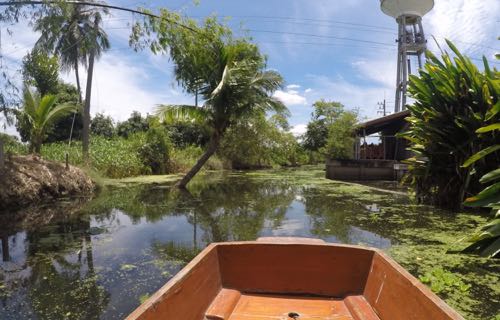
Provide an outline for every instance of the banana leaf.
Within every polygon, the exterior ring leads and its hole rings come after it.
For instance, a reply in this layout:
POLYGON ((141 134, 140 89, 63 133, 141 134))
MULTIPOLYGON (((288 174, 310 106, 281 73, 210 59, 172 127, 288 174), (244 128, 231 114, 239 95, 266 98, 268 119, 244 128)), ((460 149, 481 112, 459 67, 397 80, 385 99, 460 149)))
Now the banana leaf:
POLYGON ((494 145, 480 151, 472 156, 468 159, 466 160, 462 166, 463 167, 468 167, 477 161, 492 153, 498 151, 496 150, 500 150, 500 145, 494 145))

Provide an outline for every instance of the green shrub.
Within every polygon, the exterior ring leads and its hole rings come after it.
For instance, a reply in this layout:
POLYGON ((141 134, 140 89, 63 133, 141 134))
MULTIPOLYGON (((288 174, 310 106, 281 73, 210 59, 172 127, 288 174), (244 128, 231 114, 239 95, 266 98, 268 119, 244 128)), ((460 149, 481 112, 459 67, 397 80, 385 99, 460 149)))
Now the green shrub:
MULTIPOLYGON (((204 151, 201 147, 193 146, 189 146, 182 149, 173 149, 171 153, 169 169, 169 173, 188 172, 201 156, 204 151)), ((226 167, 224 163, 218 156, 214 155, 207 162, 203 168, 206 170, 218 170, 222 169, 226 167)))
POLYGON ((160 126, 161 127, 151 127, 147 132, 145 136, 145 144, 138 149, 139 156, 143 164, 150 169, 153 174, 163 174, 167 173, 169 162, 169 154, 171 147, 168 137, 164 128, 160 126))
POLYGON ((2 133, 0 133, 0 139, 4 144, 4 150, 6 154, 25 154, 29 151, 27 145, 20 143, 17 137, 2 133))
MULTIPOLYGON (((99 136, 91 136, 90 155, 92 169, 93 169, 108 177, 115 178, 119 178, 139 175, 149 173, 149 170, 144 165, 138 155, 138 146, 143 145, 145 141, 144 136, 134 136, 129 139, 119 138, 109 139, 99 136)), ((47 144, 42 147, 42 155, 45 159, 63 162, 67 152, 69 156, 69 162, 74 165, 83 165, 81 147, 81 142, 77 141, 68 146, 68 144, 59 142, 57 143, 47 144)))

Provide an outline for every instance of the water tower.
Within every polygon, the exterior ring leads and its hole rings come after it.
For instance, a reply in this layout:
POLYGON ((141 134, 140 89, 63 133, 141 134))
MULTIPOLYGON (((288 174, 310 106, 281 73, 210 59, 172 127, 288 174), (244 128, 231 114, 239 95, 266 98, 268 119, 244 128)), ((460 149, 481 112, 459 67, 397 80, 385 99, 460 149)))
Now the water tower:
POLYGON ((434 0, 381 0, 381 8, 384 13, 396 19, 398 26, 398 40, 397 76, 395 106, 395 112, 402 111, 405 107, 406 101, 408 77, 412 70, 411 66, 410 56, 416 56, 418 61, 418 67, 422 68, 422 56, 426 49, 426 40, 422 24, 422 17, 432 9, 434 5, 434 0))

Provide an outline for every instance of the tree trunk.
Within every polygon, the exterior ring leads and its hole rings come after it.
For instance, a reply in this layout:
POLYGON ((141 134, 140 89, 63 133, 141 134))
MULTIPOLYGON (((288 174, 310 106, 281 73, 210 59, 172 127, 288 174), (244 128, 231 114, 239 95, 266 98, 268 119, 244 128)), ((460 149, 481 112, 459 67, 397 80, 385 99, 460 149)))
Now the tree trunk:
POLYGON ((2 258, 3 262, 7 262, 10 261, 9 242, 8 236, 4 235, 2 235, 2 237, 0 239, 2 243, 2 258))
POLYGON ((89 58, 89 64, 86 89, 85 102, 83 113, 83 119, 82 142, 82 150, 84 162, 88 164, 89 158, 89 151, 90 119, 90 108, 91 98, 92 82, 94 65, 95 55, 92 49, 89 58))
POLYGON ((211 140, 207 149, 205 152, 197 162, 190 170, 176 185, 179 189, 185 189, 187 184, 191 181, 194 176, 200 171, 203 166, 208 160, 216 151, 219 145, 221 139, 221 135, 214 135, 211 140))
POLYGON ((82 103, 82 96, 80 80, 79 76, 79 72, 78 61, 75 61, 74 70, 75 70, 76 82, 78 93, 78 101, 81 106, 82 103))
POLYGON ((4 168, 5 164, 4 151, 4 144, 2 139, 0 139, 0 173, 4 168))

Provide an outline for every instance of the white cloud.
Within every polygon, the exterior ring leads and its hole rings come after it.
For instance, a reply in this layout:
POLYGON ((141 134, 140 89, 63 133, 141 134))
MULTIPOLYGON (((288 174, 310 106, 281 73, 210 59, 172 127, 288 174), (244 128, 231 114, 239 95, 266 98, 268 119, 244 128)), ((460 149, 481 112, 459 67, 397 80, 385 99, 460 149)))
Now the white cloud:
MULTIPOLYGON (((436 36, 439 43, 444 49, 444 37, 456 42, 457 47, 468 54, 479 56, 486 53, 494 52, 493 49, 486 48, 483 46, 498 47, 496 39, 498 35, 498 12, 500 12, 500 1, 496 0, 484 0, 480 1, 462 0, 441 0, 436 2, 435 6, 431 12, 423 18, 424 26, 428 34, 436 36)), ((431 37, 429 36, 429 43, 431 48, 437 49, 431 37)))
POLYGON ((296 91, 290 90, 292 91, 285 91, 279 90, 274 93, 274 97, 275 97, 281 101, 286 105, 289 106, 302 105, 306 105, 307 101, 305 97, 301 95, 296 91))
POLYGON ((294 126, 293 126, 290 131, 295 137, 297 137, 302 135, 306 132, 307 128, 307 124, 299 124, 294 126))
POLYGON ((378 84, 392 90, 396 84, 397 63, 396 53, 393 55, 382 54, 374 55, 368 60, 364 58, 355 61, 350 64, 357 70, 359 74, 359 78, 364 80, 368 79, 373 81, 378 84))
POLYGON ((320 99, 338 101, 344 104, 349 109, 354 109, 359 108, 362 117, 376 117, 376 103, 382 100, 383 98, 385 86, 375 85, 370 86, 362 83, 354 82, 350 82, 341 78, 337 78, 333 79, 327 76, 315 75, 306 76, 314 86, 314 91, 306 95, 309 101, 316 101, 320 99))
POLYGON ((291 85, 287 85, 286 88, 289 90, 293 90, 301 88, 301 86, 296 84, 289 84, 291 85))
MULTIPOLYGON (((172 103, 170 104, 192 103, 191 98, 183 94, 180 89, 172 86, 169 79, 161 79, 161 83, 154 83, 150 67, 139 64, 137 65, 135 59, 112 52, 104 55, 100 61, 96 63, 95 67, 92 91, 91 114, 95 114, 101 112, 111 116, 114 120, 121 121, 127 119, 132 111, 138 111, 144 114, 153 112, 155 106, 159 104, 172 103)), ((73 73, 63 75, 64 80, 73 83, 75 82, 73 73)), ((81 79, 83 94, 85 91, 86 77, 85 72, 81 79)), ((168 66, 163 66, 163 68, 168 68, 168 66)))
POLYGON ((308 88, 303 92, 308 93, 309 93, 313 91, 313 89, 309 88, 308 88))

